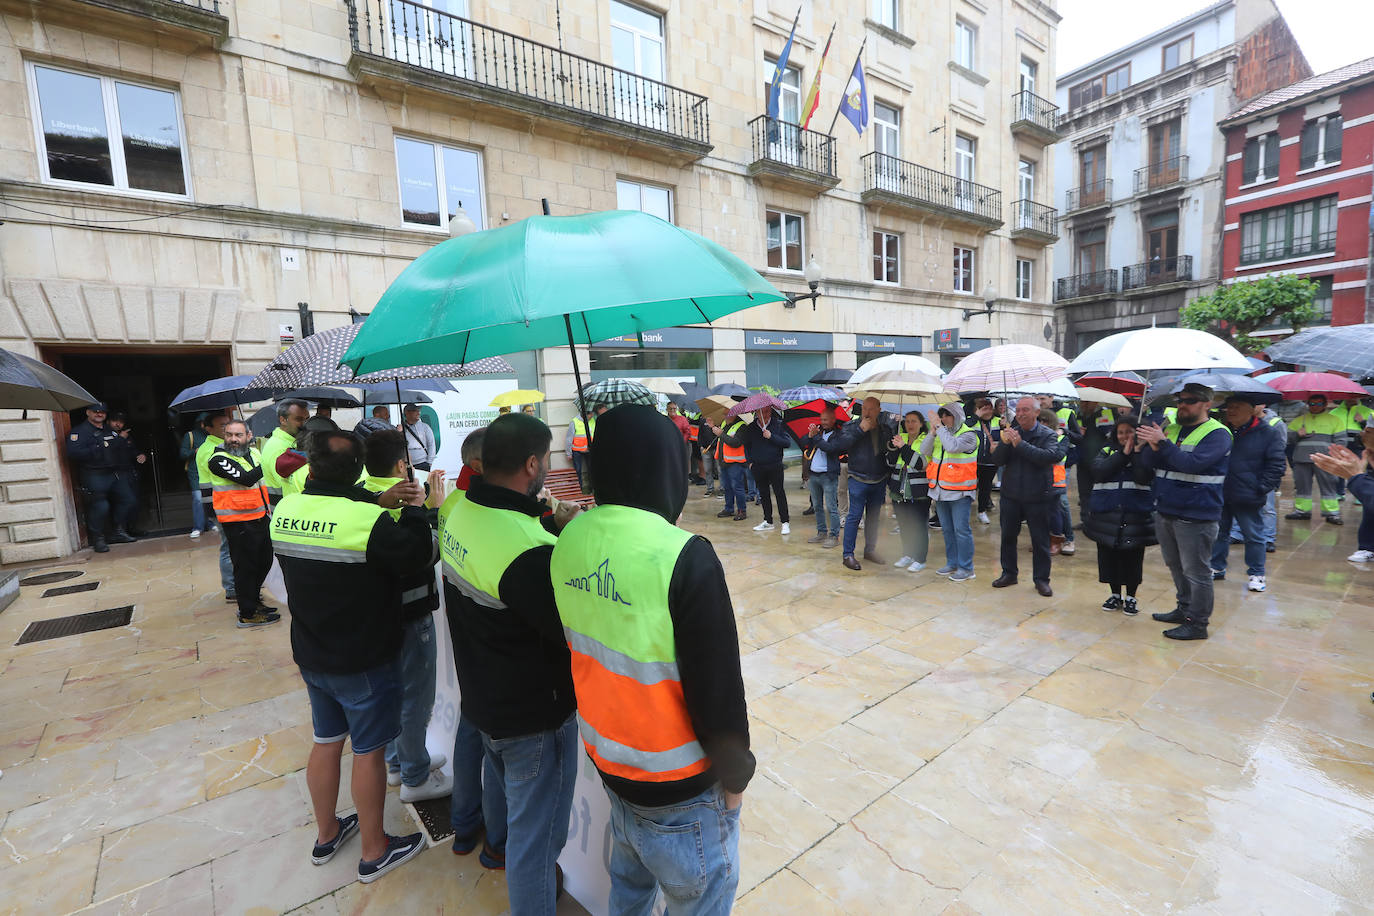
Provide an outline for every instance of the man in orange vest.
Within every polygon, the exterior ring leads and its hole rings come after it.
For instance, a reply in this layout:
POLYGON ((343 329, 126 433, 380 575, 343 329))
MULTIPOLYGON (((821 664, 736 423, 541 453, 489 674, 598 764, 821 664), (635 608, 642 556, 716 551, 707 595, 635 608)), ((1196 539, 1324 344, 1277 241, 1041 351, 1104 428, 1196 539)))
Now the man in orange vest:
POLYGON ((1017 544, 1023 520, 1029 528, 1033 553, 1033 577, 1036 590, 1043 597, 1053 596, 1050 584, 1051 554, 1050 513, 1057 510, 1057 494, 1053 485, 1053 467, 1065 458, 1067 443, 1057 441, 1054 434, 1038 421, 1040 407, 1034 398, 1024 397, 1016 402, 1014 423, 1002 431, 1000 444, 993 452, 994 463, 1003 468, 1000 515, 1002 575, 992 583, 995 589, 1015 585, 1018 580, 1017 544))
POLYGON ((272 564, 273 554, 268 518, 269 494, 264 484, 260 454, 249 446, 250 436, 247 426, 242 420, 230 420, 224 427, 224 441, 208 458, 213 509, 229 546, 238 610, 238 628, 263 626, 280 620, 280 614, 262 602, 259 592, 272 564))
POLYGON ((966 427, 963 407, 957 402, 949 402, 938 409, 938 423, 922 443, 919 451, 925 460, 930 499, 941 523, 940 527, 945 543, 946 563, 935 573, 956 582, 968 581, 976 577, 974 570, 974 542, 971 527, 972 510, 977 488, 977 463, 979 440, 976 430, 966 427))

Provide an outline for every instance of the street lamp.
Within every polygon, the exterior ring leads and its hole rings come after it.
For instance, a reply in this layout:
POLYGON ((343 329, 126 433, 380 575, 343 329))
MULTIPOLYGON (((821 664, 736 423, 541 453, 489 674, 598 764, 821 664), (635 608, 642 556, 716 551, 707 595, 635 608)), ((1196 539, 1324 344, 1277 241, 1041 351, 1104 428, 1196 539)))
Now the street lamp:
POLYGON ((818 287, 823 275, 823 271, 813 253, 804 270, 803 275, 810 289, 810 293, 791 293, 785 294, 787 298, 785 304, 786 308, 795 308, 798 302, 808 299, 812 301, 814 311, 816 307, 816 301, 819 297, 818 287))
POLYGON ((985 315, 988 319, 990 323, 998 297, 996 289, 993 283, 990 280, 985 287, 983 294, 985 305, 984 309, 980 310, 976 309, 963 309, 963 319, 966 321, 972 317, 978 315, 985 315))
POLYGON ((457 238, 474 232, 479 229, 466 212, 460 200, 457 210, 448 223, 448 231, 450 238, 457 238))

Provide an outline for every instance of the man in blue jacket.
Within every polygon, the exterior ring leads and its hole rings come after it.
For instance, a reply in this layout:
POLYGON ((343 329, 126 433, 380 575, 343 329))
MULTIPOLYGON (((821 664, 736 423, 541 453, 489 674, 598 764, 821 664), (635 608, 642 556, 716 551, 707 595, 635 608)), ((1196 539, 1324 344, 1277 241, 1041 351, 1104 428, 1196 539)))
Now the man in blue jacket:
POLYGON ((776 497, 782 535, 790 534, 789 508, 785 492, 782 460, 784 451, 793 441, 781 418, 768 406, 758 408, 753 421, 745 426, 741 433, 749 468, 757 485, 763 509, 763 521, 754 527, 755 531, 773 531, 773 503, 769 493, 776 497))
POLYGON ((1211 561, 1214 580, 1224 579, 1227 566, 1232 520, 1239 526, 1243 538, 1249 591, 1262 592, 1266 590, 1265 561, 1266 540, 1263 514, 1267 498, 1281 483, 1286 466, 1285 450, 1286 438, 1277 427, 1256 418, 1254 405, 1245 394, 1232 394, 1225 403, 1225 419, 1232 432, 1232 447, 1223 492, 1223 507, 1211 561))
POLYGON ((1152 422, 1141 426, 1137 432, 1138 441, 1149 447, 1141 453, 1142 464, 1156 471, 1153 488, 1157 506, 1156 528, 1161 551, 1176 586, 1177 607, 1169 613, 1152 615, 1155 620, 1177 625, 1163 633, 1167 638, 1183 640, 1205 639, 1213 605, 1212 573, 1209 564, 1223 507, 1223 492, 1232 438, 1226 426, 1208 416, 1213 389, 1191 382, 1178 395, 1176 421, 1162 429, 1152 422))

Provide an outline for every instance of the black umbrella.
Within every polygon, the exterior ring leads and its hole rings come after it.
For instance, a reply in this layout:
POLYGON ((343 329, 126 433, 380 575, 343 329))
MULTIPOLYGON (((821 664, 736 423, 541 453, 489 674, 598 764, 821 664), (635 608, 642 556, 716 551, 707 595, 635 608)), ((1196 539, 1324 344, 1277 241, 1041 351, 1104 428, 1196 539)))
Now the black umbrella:
POLYGON ((830 368, 814 374, 808 381, 813 384, 830 386, 846 384, 854 373, 850 370, 839 368, 830 368))
POLYGON ((279 425, 275 404, 270 404, 259 409, 245 420, 254 437, 268 438, 279 425))
POLYGON ((756 393, 745 387, 734 383, 722 383, 710 389, 709 394, 725 396, 735 398, 743 398, 748 397, 756 393))
POLYGON ((1241 395, 1257 404, 1273 404, 1283 399, 1283 393, 1247 375, 1206 371, 1167 376, 1153 382, 1145 396, 1145 404, 1179 394, 1187 384, 1199 384, 1212 389, 1218 395, 1241 395))
POLYGON ((245 390, 252 377, 247 375, 237 375, 210 380, 183 390, 173 399, 169 406, 173 410, 181 412, 216 410, 271 398, 273 393, 265 390, 245 390))
POLYGON ((423 391, 408 389, 395 390, 392 385, 385 383, 377 383, 364 388, 363 402, 364 406, 416 403, 432 404, 432 398, 423 391))
POLYGON ((360 400, 340 388, 321 386, 310 386, 299 388, 283 393, 278 400, 291 398, 308 401, 317 405, 335 408, 352 408, 361 406, 360 400))
POLYGON ((0 407, 25 410, 70 411, 95 403, 97 399, 74 381, 59 371, 39 361, 0 348, 0 407))

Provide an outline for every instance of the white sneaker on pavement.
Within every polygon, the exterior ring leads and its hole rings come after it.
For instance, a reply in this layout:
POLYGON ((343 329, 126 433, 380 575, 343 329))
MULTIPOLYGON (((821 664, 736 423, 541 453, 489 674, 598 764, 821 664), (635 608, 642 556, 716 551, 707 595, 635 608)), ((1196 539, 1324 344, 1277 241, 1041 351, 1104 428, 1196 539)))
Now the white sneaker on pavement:
POLYGON ((986 525, 990 524, 990 518, 986 512, 980 512, 977 517, 979 522, 986 525))
POLYGON ((922 570, 926 567, 926 564, 918 562, 913 560, 906 568, 908 572, 918 572, 922 570))
POLYGON ((189 534, 190 539, 198 539, 201 535, 201 531, 198 529, 192 529, 189 534))
POLYGON ((914 560, 908 556, 903 556, 892 565, 897 568, 907 568, 914 560))
POLYGON ((1266 578, 1262 575, 1253 575, 1249 577, 1247 587, 1249 591, 1256 592, 1262 592, 1266 590, 1266 578))
POLYGON ((443 797, 452 793, 452 780, 440 770, 433 770, 427 776, 426 780, 418 786, 408 786, 403 784, 400 789, 400 798, 402 802, 413 802, 443 797))
POLYGON ((1374 551, 1362 549, 1359 549, 1347 558, 1349 562, 1364 563, 1374 561, 1374 551))
POLYGON ((774 525, 770 522, 766 521, 762 521, 752 529, 755 531, 769 531, 774 530, 774 525))
POLYGON ((790 535, 791 531, 789 522, 781 522, 780 535, 790 535))

